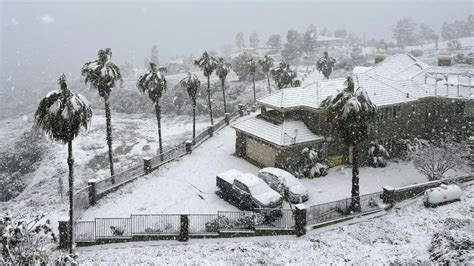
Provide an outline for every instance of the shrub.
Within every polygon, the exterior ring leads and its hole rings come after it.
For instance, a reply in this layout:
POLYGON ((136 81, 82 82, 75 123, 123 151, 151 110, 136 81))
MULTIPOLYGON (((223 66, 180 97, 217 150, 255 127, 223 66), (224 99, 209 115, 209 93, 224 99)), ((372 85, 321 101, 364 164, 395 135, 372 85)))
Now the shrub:
POLYGON ((432 238, 429 250, 431 260, 438 263, 449 264, 450 262, 459 263, 467 263, 474 260, 474 240, 472 237, 472 225, 470 220, 462 220, 451 218, 447 218, 445 222, 446 227, 443 231, 435 233, 432 238))
POLYGON ((410 53, 412 56, 417 57, 423 56, 423 51, 419 49, 414 49, 416 50, 411 50, 410 53))
POLYGON ((299 178, 305 177, 312 178, 323 176, 327 175, 330 164, 328 160, 323 158, 321 155, 322 154, 314 149, 304 148, 301 152, 301 156, 294 156, 287 158, 288 168, 287 170, 294 175, 299 178))
POLYGON ((380 167, 386 167, 387 163, 385 160, 389 158, 389 154, 383 146, 372 141, 369 145, 368 154, 367 165, 368 165, 375 168, 380 167))

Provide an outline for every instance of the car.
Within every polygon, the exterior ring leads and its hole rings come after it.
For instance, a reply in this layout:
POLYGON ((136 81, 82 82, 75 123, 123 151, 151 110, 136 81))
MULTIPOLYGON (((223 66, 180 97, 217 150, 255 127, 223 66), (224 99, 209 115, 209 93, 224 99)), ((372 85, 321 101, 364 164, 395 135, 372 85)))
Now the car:
POLYGON ((287 200, 292 203, 301 203, 307 201, 309 197, 307 189, 303 186, 295 176, 288 172, 282 169, 271 167, 261 169, 258 173, 258 177, 264 181, 273 189, 279 193, 284 197, 287 197, 287 200))
POLYGON ((272 189, 263 181, 255 175, 248 173, 242 173, 236 170, 232 169, 216 175, 216 184, 222 197, 242 210, 252 211, 256 209, 281 209, 283 200, 282 196, 272 189))

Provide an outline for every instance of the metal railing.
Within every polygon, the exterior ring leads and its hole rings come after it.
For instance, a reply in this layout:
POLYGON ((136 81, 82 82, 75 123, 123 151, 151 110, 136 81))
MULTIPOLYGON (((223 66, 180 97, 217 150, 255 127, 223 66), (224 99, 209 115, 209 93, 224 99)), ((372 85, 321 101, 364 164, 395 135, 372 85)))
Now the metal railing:
POLYGON ((382 192, 373 193, 353 198, 348 198, 332 202, 325 203, 311 206, 307 209, 307 224, 315 224, 322 223, 354 215, 382 209, 383 203, 382 197, 382 192), (352 207, 352 200, 359 198, 360 206, 360 211, 353 212, 352 207))
POLYGON ((179 234, 180 230, 180 215, 172 214, 161 214, 155 215, 142 214, 138 215, 131 215, 132 234, 141 234, 139 235, 148 234, 146 235, 155 234, 171 234, 175 235, 179 234))
POLYGON ((187 217, 189 217, 189 233, 192 234, 207 234, 218 233, 219 229, 218 222, 218 215, 216 214, 191 214, 187 217))
POLYGON ((131 218, 95 218, 95 234, 96 238, 110 238, 115 237, 113 238, 132 237, 132 227, 131 218))

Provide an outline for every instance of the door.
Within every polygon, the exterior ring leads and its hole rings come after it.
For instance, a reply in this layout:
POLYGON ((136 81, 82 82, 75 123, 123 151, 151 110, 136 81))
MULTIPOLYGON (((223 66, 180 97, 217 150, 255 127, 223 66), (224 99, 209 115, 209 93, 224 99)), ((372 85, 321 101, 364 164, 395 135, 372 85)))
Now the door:
POLYGON ((275 163, 275 159, 276 149, 273 147, 269 145, 253 139, 251 138, 247 138, 246 145, 247 157, 263 165, 264 166, 270 167, 274 167, 275 163))

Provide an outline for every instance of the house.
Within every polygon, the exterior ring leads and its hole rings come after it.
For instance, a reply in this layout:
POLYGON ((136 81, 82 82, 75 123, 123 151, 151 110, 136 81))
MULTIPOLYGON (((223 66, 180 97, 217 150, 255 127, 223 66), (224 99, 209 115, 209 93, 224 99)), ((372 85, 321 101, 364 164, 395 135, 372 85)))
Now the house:
MULTIPOLYGON (((474 69, 462 69, 435 67, 426 64, 407 54, 391 56, 371 68, 358 71, 354 76, 355 87, 363 87, 378 109, 378 117, 369 126, 369 139, 377 141, 394 153, 397 139, 430 138, 436 135, 451 135, 459 139, 466 139, 473 129, 474 121, 473 109, 474 105, 474 96, 473 87, 474 69)), ((260 111, 259 115, 240 122, 233 126, 236 131, 236 154, 259 166, 276 166, 286 169, 288 158, 299 155, 302 149, 308 147, 320 151, 322 155, 340 164, 346 156, 347 149, 335 132, 332 122, 327 120, 325 110, 319 106, 323 100, 343 89, 345 78, 321 80, 304 87, 282 89, 257 101, 260 111)))

